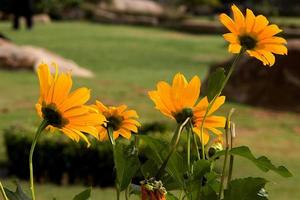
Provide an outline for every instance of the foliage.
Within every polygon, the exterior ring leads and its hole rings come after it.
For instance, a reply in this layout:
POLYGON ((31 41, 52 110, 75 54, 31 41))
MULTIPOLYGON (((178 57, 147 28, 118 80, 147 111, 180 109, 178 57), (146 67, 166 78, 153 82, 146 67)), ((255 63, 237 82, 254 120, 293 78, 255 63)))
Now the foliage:
MULTIPOLYGON (((94 141, 93 142, 90 148, 86 148, 86 144, 82 143, 77 144, 63 137, 58 133, 46 133, 47 136, 41 138, 37 145, 37 151, 33 158, 40 161, 34 165, 36 169, 35 174, 36 180, 44 180, 60 184, 64 182, 75 183, 79 181, 88 184, 103 186, 109 186, 113 185, 114 174, 113 169, 113 157, 111 149, 108 143, 101 143, 94 141)), ((31 128, 25 127, 15 126, 9 128, 4 131, 5 139, 5 145, 7 150, 9 162, 9 169, 11 173, 23 179, 28 178, 28 159, 30 145, 35 131, 31 128), (23 166, 23 170, 19 170, 19 166, 23 166)))

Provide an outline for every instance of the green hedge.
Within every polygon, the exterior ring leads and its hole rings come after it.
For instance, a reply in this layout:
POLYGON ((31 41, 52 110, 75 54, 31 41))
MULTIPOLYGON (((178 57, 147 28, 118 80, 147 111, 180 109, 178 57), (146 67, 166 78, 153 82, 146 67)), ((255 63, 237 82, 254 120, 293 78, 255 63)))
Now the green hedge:
MULTIPOLYGON (((82 183, 90 185, 97 185, 102 187, 111 186, 114 184, 113 156, 110 144, 107 142, 100 142, 92 138, 91 139, 91 145, 88 149, 85 142, 79 143, 73 142, 65 136, 58 132, 53 133, 45 132, 38 142, 34 155, 34 172, 36 180, 40 182, 53 182, 59 184, 65 184, 82 183)), ((14 125, 4 130, 4 138, 8 161, 9 171, 10 175, 16 176, 22 179, 29 179, 28 166, 28 157, 31 143, 35 133, 35 129, 31 127, 26 127, 18 125, 14 125)), ((139 130, 139 134, 146 134, 149 132, 166 132, 167 128, 166 125, 159 122, 155 122, 146 124, 139 130)), ((142 152, 141 151, 140 156, 141 161, 145 160, 142 152)), ((161 137, 161 133, 157 136, 161 137)))
MULTIPOLYGON (((38 182, 45 182, 43 181, 58 183, 56 184, 66 183, 70 184, 79 182, 90 185, 98 185, 103 187, 113 185, 114 176, 113 167, 113 160, 111 148, 109 143, 102 143, 92 140, 92 144, 90 148, 87 148, 85 143, 75 143, 68 139, 60 133, 45 133, 37 144, 34 156, 34 161, 35 177, 38 182)), ((5 144, 7 153, 9 169, 9 173, 22 179, 26 179, 29 177, 28 168, 28 158, 30 147, 34 134, 34 130, 18 126, 14 126, 4 130, 5 144)))

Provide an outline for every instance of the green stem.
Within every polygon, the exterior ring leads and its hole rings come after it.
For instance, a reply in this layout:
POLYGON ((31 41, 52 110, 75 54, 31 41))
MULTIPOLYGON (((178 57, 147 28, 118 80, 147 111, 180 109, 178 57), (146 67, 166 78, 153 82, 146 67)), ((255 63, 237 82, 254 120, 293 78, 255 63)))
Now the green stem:
POLYGON ((234 111, 234 109, 231 109, 227 117, 225 128, 225 154, 223 166, 221 178, 220 188, 219 193, 219 200, 223 197, 224 184, 225 178, 226 169, 230 147, 229 146, 229 133, 230 129, 231 117, 234 111))
POLYGON ((44 119, 38 128, 33 141, 31 147, 29 157, 29 161, 30 177, 30 186, 32 198, 32 200, 35 200, 35 195, 34 184, 33 167, 33 155, 36 144, 43 130, 48 126, 48 122, 45 120, 44 119))
POLYGON ((0 190, 2 195, 4 199, 5 200, 9 200, 6 194, 3 186, 1 182, 0 183, 0 190))
POLYGON ((158 171, 158 172, 155 177, 157 179, 155 180, 160 180, 161 175, 162 176, 166 166, 170 158, 175 151, 179 141, 181 133, 186 124, 189 122, 190 118, 187 118, 181 125, 177 125, 180 127, 177 127, 176 131, 172 139, 172 145, 173 145, 171 150, 166 158, 158 171))
POLYGON ((131 198, 129 196, 130 192, 130 184, 129 184, 125 191, 125 199, 128 200, 131 198))
POLYGON ((197 154, 197 157, 199 161, 201 159, 199 151, 198 143, 195 135, 193 131, 193 126, 191 122, 189 123, 190 127, 190 131, 191 131, 194 143, 197 154))
POLYGON ((216 95, 213 99, 209 104, 204 116, 200 128, 201 126, 201 136, 202 154, 202 158, 205 159, 205 155, 203 139, 204 127, 204 123, 212 106, 216 100, 221 94, 229 79, 232 74, 237 63, 241 56, 244 54, 245 50, 243 47, 240 52, 235 58, 224 80, 219 90, 216 95))
MULTIPOLYGON (((234 123, 230 123, 230 149, 234 148, 233 147, 234 140, 235 136, 235 125, 234 123)), ((233 169, 234 160, 234 156, 232 155, 230 155, 229 171, 228 179, 227 183, 229 184, 231 182, 233 169)))
POLYGON ((190 132, 188 129, 187 134, 187 161, 188 171, 191 172, 191 154, 190 156, 191 152, 191 139, 190 132))
MULTIPOLYGON (((116 154, 115 145, 116 145, 113 135, 113 129, 112 127, 108 127, 107 129, 110 142, 112 146, 113 154, 114 163, 116 166, 116 154)), ((119 182, 117 176, 117 174, 116 176, 116 179, 115 183, 116 181, 115 185, 116 183, 115 187, 117 195, 117 200, 121 199, 120 198, 120 193, 119 182)), ((119 172, 117 172, 116 170, 116 174, 119 172)))

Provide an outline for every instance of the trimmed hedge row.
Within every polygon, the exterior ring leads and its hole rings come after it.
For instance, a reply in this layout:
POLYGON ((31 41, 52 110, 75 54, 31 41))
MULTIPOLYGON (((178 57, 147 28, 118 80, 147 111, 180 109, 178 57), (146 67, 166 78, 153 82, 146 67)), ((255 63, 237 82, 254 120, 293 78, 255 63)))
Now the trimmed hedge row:
MULTIPOLYGON (((103 187, 110 186, 114 184, 113 154, 109 142, 100 142, 91 138, 91 145, 88 149, 85 142, 75 143, 60 133, 49 133, 45 132, 40 138, 37 144, 34 156, 34 161, 35 177, 38 182, 51 182, 59 184, 64 184, 83 183, 89 185, 95 185, 103 187)), ((28 158, 31 144, 35 133, 35 129, 18 125, 14 125, 4 130, 4 138, 8 161, 9 171, 10 174, 22 179, 29 179, 29 173, 28 158)), ((157 122, 145 124, 139 132, 141 134, 145 134, 149 132, 164 132, 168 129, 164 124, 157 122)), ((141 161, 144 160, 143 154, 141 151, 140 156, 141 161)))
MULTIPOLYGON (((104 187, 113 185, 114 176, 113 167, 113 154, 109 143, 98 142, 93 140, 90 148, 87 148, 85 143, 76 143, 71 141, 61 134, 57 133, 46 133, 41 138, 36 147, 34 158, 35 177, 38 182, 53 182, 59 184, 67 184, 78 183, 78 182, 90 185, 98 185, 104 187)), ((16 126, 4 130, 4 135, 9 167, 9 173, 14 175, 22 179, 29 179, 29 174, 28 157, 31 144, 34 134, 34 130, 27 128, 16 126)))

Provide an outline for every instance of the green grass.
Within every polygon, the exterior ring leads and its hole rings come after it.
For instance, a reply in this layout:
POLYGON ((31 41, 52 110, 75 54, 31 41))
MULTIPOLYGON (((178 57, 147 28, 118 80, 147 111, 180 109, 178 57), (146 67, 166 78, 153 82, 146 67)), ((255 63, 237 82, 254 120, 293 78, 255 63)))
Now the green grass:
MULTIPOLYGON (((75 22, 71 23, 56 23, 36 26, 34 30, 28 31, 12 32, 8 23, 0 23, 0 30, 15 42, 19 44, 37 45, 51 50, 63 56, 74 60, 79 64, 95 72, 95 77, 91 79, 75 78, 75 86, 87 86, 92 88, 93 94, 92 100, 98 99, 108 104, 127 104, 138 111, 142 122, 163 121, 172 125, 171 121, 166 118, 153 108, 153 104, 147 96, 147 91, 155 88, 157 81, 162 80, 170 81, 174 74, 180 71, 190 78, 194 75, 198 75, 204 80, 207 72, 207 68, 211 63, 222 60, 230 55, 226 52, 226 46, 221 36, 200 35, 198 36, 151 28, 94 24, 75 22)), ((250 163, 243 160, 237 160, 235 176, 266 175, 270 182, 269 189, 271 200, 300 200, 300 178, 299 174, 300 170, 299 154, 300 148, 300 116, 295 114, 272 112, 239 104, 227 103, 221 111, 223 115, 232 107, 238 108, 233 118, 237 123, 237 131, 238 137, 236 143, 250 146, 257 155, 266 154, 277 164, 284 164, 293 172, 294 178, 284 179, 273 173, 262 174, 250 163)), ((13 123, 29 123, 38 124, 39 120, 36 116, 34 105, 38 97, 38 82, 34 73, 27 71, 14 72, 10 71, 0 71, 0 130, 13 123)), ((40 199, 50 199, 54 195, 61 195, 60 199, 70 199, 74 193, 78 193, 83 187, 59 187, 51 185, 38 185, 40 199)), ((95 199, 113 199, 111 189, 103 190, 95 189, 95 199)), ((0 137, 0 160, 6 160, 4 151, 2 137, 0 137)))

